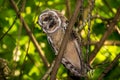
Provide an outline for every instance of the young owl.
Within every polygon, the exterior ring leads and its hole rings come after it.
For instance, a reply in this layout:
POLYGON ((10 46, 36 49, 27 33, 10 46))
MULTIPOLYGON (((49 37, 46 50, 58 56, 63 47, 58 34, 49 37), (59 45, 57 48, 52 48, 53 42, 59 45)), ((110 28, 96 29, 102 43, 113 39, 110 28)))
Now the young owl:
MULTIPOLYGON (((48 40, 50 44, 54 50, 55 54, 57 55, 63 39, 68 23, 68 21, 66 17, 65 17, 59 12, 55 10, 46 10, 42 12, 39 17, 38 22, 39 24, 43 30, 47 35, 48 40)), ((85 76, 86 74, 85 64, 82 58, 81 49, 80 51, 80 46, 78 38, 75 33, 76 32, 72 31, 69 38, 66 49, 65 49, 63 57, 61 62, 62 62, 67 69, 76 76, 85 76)))

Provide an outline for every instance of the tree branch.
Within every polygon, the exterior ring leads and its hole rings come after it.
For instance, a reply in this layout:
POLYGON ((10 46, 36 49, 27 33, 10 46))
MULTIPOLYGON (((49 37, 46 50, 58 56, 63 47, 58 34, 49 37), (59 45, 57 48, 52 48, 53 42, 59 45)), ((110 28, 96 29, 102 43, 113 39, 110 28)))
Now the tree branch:
POLYGON ((76 7, 73 15, 72 16, 68 25, 68 27, 64 36, 63 41, 62 39, 62 44, 61 45, 57 56, 55 60, 55 64, 52 71, 51 75, 50 80, 55 80, 55 79, 57 72, 59 66, 63 55, 67 45, 66 45, 68 41, 70 33, 72 30, 72 28, 77 18, 78 14, 80 10, 81 2, 81 0, 77 0, 76 5, 76 7))
POLYGON ((120 18, 120 7, 119 7, 115 16, 112 21, 109 25, 108 30, 106 31, 101 39, 97 45, 95 45, 95 49, 91 52, 91 54, 89 58, 89 64, 91 62, 96 55, 97 53, 100 49, 104 43, 105 41, 108 37, 108 36, 112 35, 111 34, 114 30, 115 26, 119 20, 120 18))
POLYGON ((38 43, 33 34, 32 33, 32 32, 27 24, 24 19, 20 14, 19 10, 15 2, 13 1, 15 0, 9 0, 15 11, 18 17, 22 22, 23 25, 26 30, 27 33, 34 45, 38 51, 38 52, 46 67, 48 68, 49 63, 48 62, 46 58, 44 58, 46 57, 42 55, 41 48, 38 43))
POLYGON ((48 77, 53 69, 54 65, 55 65, 55 61, 53 61, 50 67, 46 72, 44 76, 43 76, 41 80, 47 80, 48 77))
POLYGON ((16 16, 12 24, 6 32, 0 37, 0 41, 6 36, 11 29, 15 23, 17 19, 17 18, 16 16))
POLYGON ((120 53, 119 53, 112 62, 102 73, 99 77, 98 80, 102 80, 105 75, 109 72, 118 60, 120 57, 120 53))
POLYGON ((114 12, 108 2, 109 1, 103 0, 103 2, 114 15, 114 12))
MULTIPOLYGON (((110 40, 106 40, 108 41, 105 41, 103 45, 106 46, 113 46, 111 45, 116 46, 120 46, 120 41, 116 41, 112 40, 114 41, 110 40)), ((91 45, 96 45, 100 42, 96 41, 92 41, 88 44, 91 45)), ((87 41, 85 41, 81 44, 84 46, 88 45, 87 41)))

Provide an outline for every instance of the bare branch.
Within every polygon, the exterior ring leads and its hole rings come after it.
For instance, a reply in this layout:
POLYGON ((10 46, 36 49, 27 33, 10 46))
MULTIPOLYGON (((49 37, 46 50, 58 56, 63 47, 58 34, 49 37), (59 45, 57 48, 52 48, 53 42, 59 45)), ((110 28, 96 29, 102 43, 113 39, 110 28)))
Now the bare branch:
POLYGON ((118 26, 115 26, 115 28, 119 35, 120 35, 120 30, 118 26))
POLYGON ((114 12, 108 2, 109 1, 103 0, 104 3, 113 14, 114 14, 114 12))
POLYGON ((119 20, 120 18, 120 7, 119 7, 116 14, 111 23, 110 23, 108 28, 107 31, 106 31, 101 39, 98 44, 95 45, 95 49, 92 51, 89 59, 89 64, 91 62, 96 55, 97 53, 100 49, 104 43, 105 41, 108 37, 108 36, 112 35, 111 34, 114 30, 115 26, 119 20))
POLYGON ((55 66, 55 61, 53 61, 50 68, 48 69, 44 76, 43 76, 41 80, 47 80, 48 77, 53 69, 54 64, 55 66))
POLYGON ((38 51, 40 56, 44 63, 47 68, 48 68, 49 64, 46 58, 45 59, 45 55, 44 57, 43 54, 41 50, 41 48, 38 43, 33 34, 32 33, 32 32, 29 28, 28 24, 26 23, 24 19, 20 14, 19 10, 15 2, 13 1, 15 0, 9 0, 11 4, 15 10, 18 17, 22 22, 23 25, 26 30, 26 31, 34 45, 38 51))
POLYGON ((18 17, 16 17, 13 22, 12 24, 6 32, 0 37, 0 41, 4 38, 11 29, 15 23, 17 18, 18 17))
POLYGON ((102 73, 99 77, 98 80, 102 80, 105 75, 109 72, 118 60, 120 57, 120 53, 119 53, 112 62, 102 73))
MULTIPOLYGON (((108 40, 106 41, 105 41, 103 45, 106 46, 113 46, 111 45, 116 46, 120 46, 120 41, 108 40)), ((89 44, 90 45, 95 45, 99 43, 98 41, 91 41, 89 44)), ((85 46, 88 45, 88 43, 85 41, 82 43, 84 47, 85 46)))

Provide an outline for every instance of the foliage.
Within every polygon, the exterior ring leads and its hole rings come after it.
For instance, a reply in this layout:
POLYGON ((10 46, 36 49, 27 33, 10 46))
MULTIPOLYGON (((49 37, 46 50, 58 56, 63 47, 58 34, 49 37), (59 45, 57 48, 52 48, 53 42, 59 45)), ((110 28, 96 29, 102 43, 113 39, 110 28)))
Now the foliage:
MULTIPOLYGON (((16 15, 16 13, 11 4, 9 0, 0 0, 0 58, 6 59, 8 62, 9 68, 12 70, 11 79, 18 80, 40 80, 43 76, 47 70, 36 48, 29 37, 19 18, 16 15)), ((50 9, 54 9, 58 10, 62 13, 68 17, 67 13, 66 2, 64 2, 68 0, 14 0, 20 10, 21 14, 24 18, 28 25, 38 42, 41 48, 43 53, 47 59, 49 63, 52 63, 55 57, 54 53, 47 41, 46 35, 43 33, 37 22, 38 17, 42 11, 48 8, 50 9)), ((120 0, 96 0, 94 8, 92 14, 95 17, 92 19, 91 26, 91 35, 90 37, 92 42, 98 42, 102 37, 109 26, 106 26, 110 23, 109 21, 114 18, 115 15, 120 4, 120 0)), ((92 64, 90 65, 94 68, 93 69, 88 77, 92 80, 97 80, 100 75, 104 71, 106 67, 108 67, 120 51, 120 23, 118 22, 114 31, 107 39, 106 41, 112 41, 113 43, 117 41, 119 43, 116 45, 108 43, 108 45, 103 45, 99 52, 97 54, 92 64)), ((107 73, 103 79, 104 80, 120 80, 120 71, 119 73, 120 65, 120 60, 118 60, 113 68, 107 73)), ((61 65, 58 72, 57 76, 58 80, 67 80, 67 70, 63 67, 65 66, 61 65)), ((87 40, 87 30, 88 25, 86 25, 84 29, 80 32, 83 38, 83 42, 87 40)), ((76 3, 75 4, 76 0, 69 0, 70 2, 70 13, 72 14, 74 11, 76 3)), ((88 2, 88 0, 84 0, 84 6, 86 13, 88 2)), ((90 52, 95 49, 94 45, 91 45, 90 50, 90 52)))

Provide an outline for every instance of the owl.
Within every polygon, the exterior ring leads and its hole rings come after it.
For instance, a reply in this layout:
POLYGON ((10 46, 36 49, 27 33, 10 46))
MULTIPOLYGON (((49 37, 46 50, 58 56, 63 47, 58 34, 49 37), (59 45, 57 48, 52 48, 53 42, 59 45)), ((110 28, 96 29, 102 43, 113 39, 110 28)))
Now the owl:
MULTIPOLYGON (((55 53, 55 55, 57 55, 61 45, 66 29, 69 22, 68 22, 67 18, 62 15, 59 11, 55 10, 47 10, 43 11, 40 15, 38 19, 38 23, 44 32, 46 33, 47 37, 47 38, 55 53)), ((80 50, 81 45, 80 47, 80 42, 77 36, 76 35, 75 31, 73 30, 70 34, 70 36, 68 40, 67 46, 64 52, 64 54, 61 62, 70 72, 76 76, 85 76, 86 74, 86 69, 85 65, 86 66, 82 58, 81 49, 80 50)))

